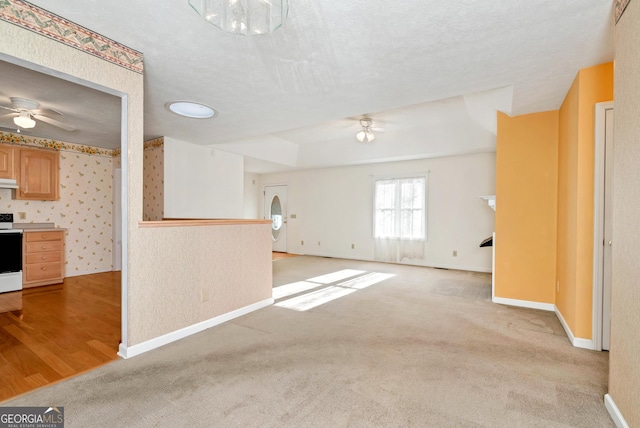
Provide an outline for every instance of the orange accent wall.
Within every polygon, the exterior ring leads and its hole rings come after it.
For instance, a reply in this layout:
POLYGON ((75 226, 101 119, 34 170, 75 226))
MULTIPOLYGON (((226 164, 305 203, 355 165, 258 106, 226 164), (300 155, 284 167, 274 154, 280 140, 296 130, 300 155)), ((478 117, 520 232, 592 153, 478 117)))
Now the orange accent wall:
POLYGON ((594 204, 594 115, 595 103, 613 100, 613 63, 604 64, 580 70, 571 87, 559 111, 558 187, 557 214, 557 280, 560 288, 555 294, 556 305, 576 338, 590 339, 592 334, 592 315, 594 204))
POLYGON ((558 142, 558 110, 512 117, 498 112, 496 160, 496 201, 495 296, 505 298, 546 303, 555 303, 557 194, 558 142))

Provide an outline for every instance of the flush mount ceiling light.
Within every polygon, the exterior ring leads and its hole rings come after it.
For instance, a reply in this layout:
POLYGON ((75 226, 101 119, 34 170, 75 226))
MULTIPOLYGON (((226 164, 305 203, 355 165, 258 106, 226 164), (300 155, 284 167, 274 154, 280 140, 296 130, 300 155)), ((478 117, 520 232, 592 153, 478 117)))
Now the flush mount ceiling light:
POLYGON ((372 121, 370 118, 360 119, 360 124, 362 128, 356 135, 357 140, 362 143, 367 143, 372 142, 375 138, 375 134, 371 131, 372 121))
POLYGON ((174 102, 165 103, 165 107, 170 111, 178 115, 191 118, 204 119, 208 118, 212 118, 216 114, 215 110, 210 107, 203 104, 193 102, 185 101, 174 101, 174 102))
POLYGON ((284 25, 287 19, 289 7, 288 0, 188 0, 189 5, 205 20, 223 31, 235 34, 251 36, 272 33, 284 25))
POLYGON ((21 111, 18 116, 13 119, 14 123, 19 127, 26 129, 27 129, 35 127, 36 123, 31 117, 28 111, 21 111))

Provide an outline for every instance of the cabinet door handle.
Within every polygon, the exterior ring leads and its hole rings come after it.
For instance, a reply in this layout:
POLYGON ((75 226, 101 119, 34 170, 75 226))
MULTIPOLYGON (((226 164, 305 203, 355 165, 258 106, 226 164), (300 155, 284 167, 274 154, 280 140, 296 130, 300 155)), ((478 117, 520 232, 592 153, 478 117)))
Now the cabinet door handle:
POLYGON ((45 246, 40 247, 43 249, 44 249, 48 248, 45 246))
POLYGON ((45 240, 46 240, 47 236, 48 235, 42 235, 42 239, 45 240))
POLYGON ((47 259, 46 256, 42 256, 41 258, 42 260, 46 260, 47 259))
POLYGON ((41 270, 45 271, 48 270, 44 267, 42 267, 41 270))

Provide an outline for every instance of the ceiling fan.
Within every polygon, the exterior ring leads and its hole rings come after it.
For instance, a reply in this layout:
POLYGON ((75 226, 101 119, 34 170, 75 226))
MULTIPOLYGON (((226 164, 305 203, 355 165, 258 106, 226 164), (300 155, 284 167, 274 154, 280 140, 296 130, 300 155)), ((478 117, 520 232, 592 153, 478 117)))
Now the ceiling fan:
POLYGON ((376 137, 373 131, 380 132, 384 132, 384 128, 376 127, 373 126, 373 119, 366 117, 358 120, 361 128, 356 134, 356 138, 359 142, 364 143, 369 143, 373 141, 376 137))
POLYGON ((57 120, 46 115, 51 114, 62 116, 61 112, 51 109, 39 109, 40 104, 35 101, 23 98, 11 97, 11 106, 0 105, 0 109, 11 111, 0 116, 0 118, 7 116, 13 116, 13 121, 20 132, 20 128, 27 129, 35 127, 37 120, 44 122, 67 131, 76 131, 76 127, 57 120))

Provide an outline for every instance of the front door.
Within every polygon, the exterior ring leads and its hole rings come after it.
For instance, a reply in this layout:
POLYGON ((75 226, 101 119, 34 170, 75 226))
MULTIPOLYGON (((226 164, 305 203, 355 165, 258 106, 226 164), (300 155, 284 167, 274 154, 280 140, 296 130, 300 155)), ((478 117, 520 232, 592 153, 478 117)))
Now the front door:
POLYGON ((286 208, 287 198, 287 185, 280 185, 276 186, 265 186, 264 195, 265 208, 264 206, 265 219, 272 219, 272 250, 278 252, 287 252, 286 238, 287 224, 287 212, 286 208))

